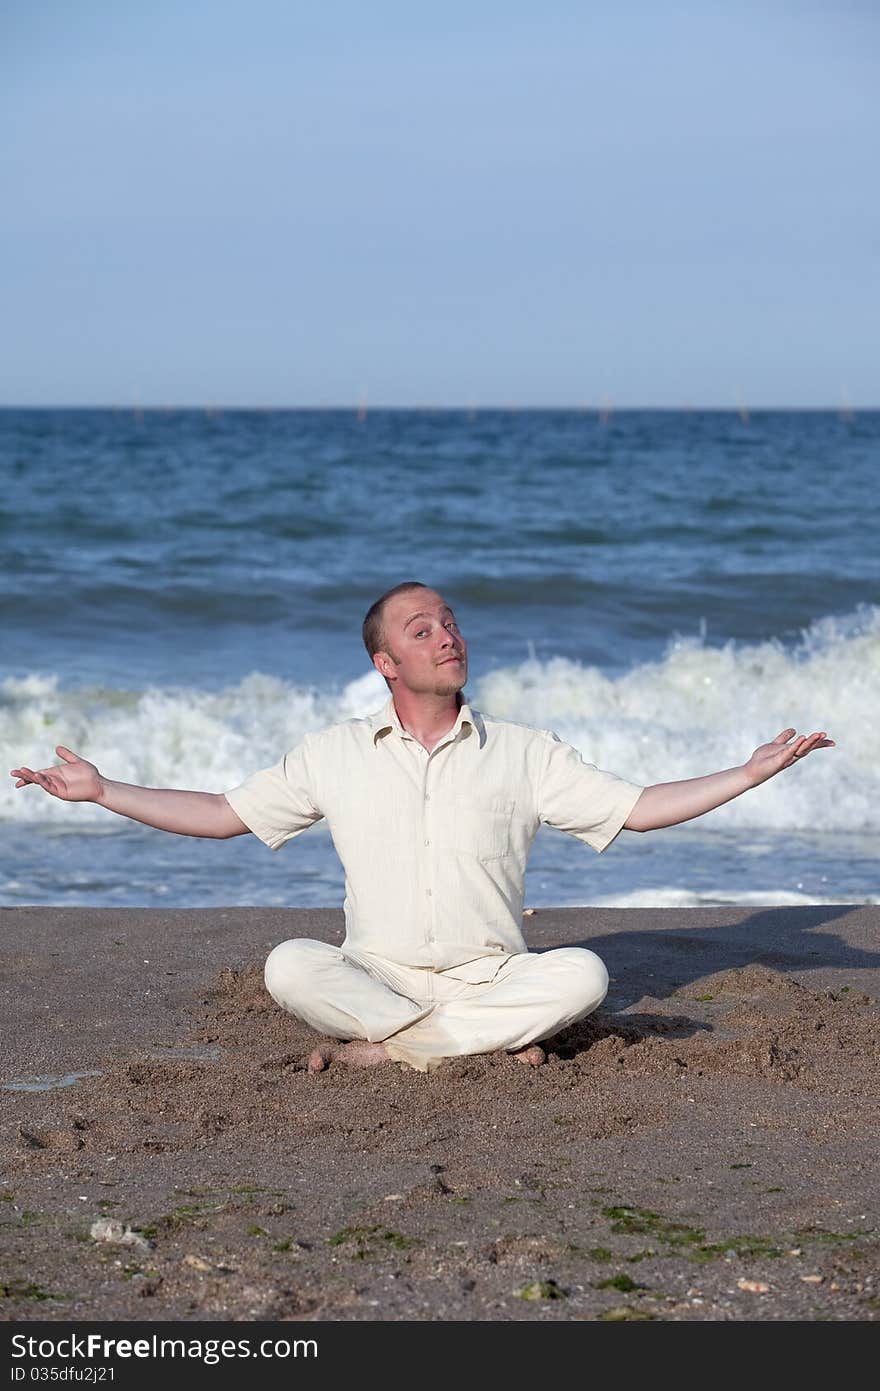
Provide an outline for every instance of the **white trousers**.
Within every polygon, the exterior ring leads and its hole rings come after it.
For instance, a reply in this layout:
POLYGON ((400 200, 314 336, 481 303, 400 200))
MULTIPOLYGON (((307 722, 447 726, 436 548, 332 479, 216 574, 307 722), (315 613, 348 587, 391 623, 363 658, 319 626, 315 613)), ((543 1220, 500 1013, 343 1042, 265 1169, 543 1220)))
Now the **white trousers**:
POLYGON ((507 957, 491 980, 475 984, 429 968, 407 967, 382 958, 308 939, 293 939, 274 948, 264 969, 267 990, 281 1007, 320 1032, 341 1039, 383 1041, 390 1057, 427 1073, 446 1058, 501 1050, 516 1051, 551 1035, 595 1010, 607 994, 608 973, 600 958, 585 948, 563 947, 540 953, 525 952, 507 957))

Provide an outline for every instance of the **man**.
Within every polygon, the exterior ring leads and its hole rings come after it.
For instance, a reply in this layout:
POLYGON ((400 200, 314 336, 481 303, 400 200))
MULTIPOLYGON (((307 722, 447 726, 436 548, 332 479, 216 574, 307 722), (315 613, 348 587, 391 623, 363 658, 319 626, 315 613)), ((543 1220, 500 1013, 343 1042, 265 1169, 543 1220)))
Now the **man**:
POLYGON ((755 751, 745 764, 703 777, 642 787, 595 768, 551 732, 497 720, 472 708, 461 696, 467 677, 467 646, 450 607, 436 590, 414 580, 394 587, 372 604, 363 624, 364 643, 391 692, 384 708, 369 718, 348 720, 308 736, 277 763, 223 794, 145 788, 112 782, 63 745, 56 748, 64 764, 37 772, 24 767, 11 771, 18 788, 33 782, 63 800, 90 800, 140 822, 180 834, 222 838, 253 832, 274 851, 325 816, 346 873, 345 939, 340 947, 300 938, 282 943, 271 952, 265 968, 266 987, 282 1008, 339 1042, 317 1047, 309 1058, 309 1070, 320 1071, 336 1060, 364 1067, 393 1059, 427 1072, 449 1057, 505 1050, 532 1066, 545 1061, 539 1042, 593 1011, 606 995, 608 976, 601 959, 588 949, 569 947, 530 954, 521 932, 524 873, 529 848, 541 822, 566 831, 602 852, 623 829, 642 832, 687 821, 723 804, 832 742, 824 732, 799 737, 791 727, 755 751))

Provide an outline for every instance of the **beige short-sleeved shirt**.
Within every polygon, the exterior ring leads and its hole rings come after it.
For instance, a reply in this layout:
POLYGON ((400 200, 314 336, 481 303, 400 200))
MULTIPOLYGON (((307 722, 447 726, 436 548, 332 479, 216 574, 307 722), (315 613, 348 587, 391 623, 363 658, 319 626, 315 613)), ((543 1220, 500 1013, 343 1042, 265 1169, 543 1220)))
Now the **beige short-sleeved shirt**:
POLYGON ((255 773, 225 795, 238 817, 274 851, 324 817, 346 874, 345 913, 347 947, 406 965, 454 971, 464 980, 490 980, 506 956, 527 950, 521 929, 525 869, 530 846, 541 822, 567 832, 602 852, 617 835, 644 789, 583 761, 579 752, 552 733, 493 718, 462 702, 455 725, 430 753, 402 728, 391 698, 376 715, 348 720, 307 736, 276 765, 255 773))

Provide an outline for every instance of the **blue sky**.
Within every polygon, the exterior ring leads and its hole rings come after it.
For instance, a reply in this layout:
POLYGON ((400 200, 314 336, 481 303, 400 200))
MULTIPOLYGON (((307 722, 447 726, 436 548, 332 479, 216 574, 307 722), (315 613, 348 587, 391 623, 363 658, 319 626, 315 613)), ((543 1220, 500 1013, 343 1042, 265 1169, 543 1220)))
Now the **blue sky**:
POLYGON ((296 0, 151 0, 136 7, 102 0, 50 1, 0 17, 0 195, 3 201, 0 404, 431 405, 550 405, 767 406, 880 406, 880 194, 877 176, 880 9, 861 0, 820 3, 517 3, 300 3, 296 0))

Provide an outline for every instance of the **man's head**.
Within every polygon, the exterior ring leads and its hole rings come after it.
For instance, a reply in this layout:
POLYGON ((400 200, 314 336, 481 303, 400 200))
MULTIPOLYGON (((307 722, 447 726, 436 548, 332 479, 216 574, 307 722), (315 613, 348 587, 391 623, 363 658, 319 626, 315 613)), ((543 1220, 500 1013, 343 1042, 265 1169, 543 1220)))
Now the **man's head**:
POLYGON ((437 592, 420 582, 410 581, 394 587, 381 596, 370 608, 363 623, 363 638, 368 654, 392 691, 405 690, 418 694, 451 695, 463 688, 467 678, 467 648, 451 609, 437 592))

